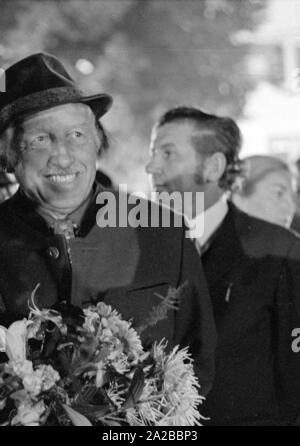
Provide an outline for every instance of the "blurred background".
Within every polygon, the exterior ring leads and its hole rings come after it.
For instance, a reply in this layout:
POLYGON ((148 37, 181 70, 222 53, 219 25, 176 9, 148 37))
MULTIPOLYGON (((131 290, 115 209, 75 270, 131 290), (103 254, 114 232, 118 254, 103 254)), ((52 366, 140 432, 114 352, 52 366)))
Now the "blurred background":
POLYGON ((148 180, 143 168, 147 162, 150 133, 154 122, 165 109, 181 104, 195 105, 209 112, 232 116, 239 121, 244 137, 242 156, 256 154, 274 154, 293 164, 300 156, 300 0, 51 0, 47 1, 25 0, 0 0, 0 67, 4 68, 33 52, 44 51, 52 53, 62 60, 86 93, 106 92, 114 96, 114 105, 103 121, 111 136, 111 148, 101 162, 101 167, 116 183, 127 183, 130 191, 148 191, 148 180))

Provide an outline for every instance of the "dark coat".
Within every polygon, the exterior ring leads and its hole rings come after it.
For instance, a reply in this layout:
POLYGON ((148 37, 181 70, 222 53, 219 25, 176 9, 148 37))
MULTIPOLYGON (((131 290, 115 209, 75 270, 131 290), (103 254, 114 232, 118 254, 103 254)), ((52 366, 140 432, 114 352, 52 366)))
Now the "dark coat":
POLYGON ((293 353, 291 347, 293 339, 291 335, 293 329, 300 326, 300 239, 293 233, 280 227, 249 216, 230 205, 229 211, 221 226, 214 236, 209 247, 202 257, 203 264, 213 304, 218 336, 218 343, 216 353, 216 374, 213 388, 208 396, 203 412, 212 419, 209 425, 263 425, 285 423, 291 423, 300 412, 300 354, 293 353))
POLYGON ((300 233, 300 216, 297 212, 297 214, 295 214, 291 224, 291 229, 297 232, 298 233, 300 233))
MULTIPOLYGON (((40 283, 37 295, 37 303, 39 307, 50 307, 60 300, 66 301, 78 306, 92 304, 100 300, 115 307, 126 319, 133 318, 135 326, 142 325, 152 308, 161 302, 159 295, 166 296, 169 286, 176 287, 185 283, 178 311, 170 311, 167 318, 143 333, 142 338, 146 344, 152 344, 154 340, 167 339, 170 347, 176 345, 189 346, 195 360, 196 369, 205 395, 211 386, 214 371, 215 326, 213 320, 213 314, 202 267, 193 244, 185 236, 184 227, 165 227, 148 228, 114 227, 100 228, 96 223, 96 218, 104 209, 94 198, 85 214, 77 237, 70 241, 70 263, 68 255, 66 240, 62 235, 53 235, 43 218, 35 212, 33 204, 20 191, 15 196, 0 205, 0 292, 2 299, 2 324, 28 315, 28 300, 34 288, 40 283)), ((118 205, 119 196, 115 194, 118 205)))

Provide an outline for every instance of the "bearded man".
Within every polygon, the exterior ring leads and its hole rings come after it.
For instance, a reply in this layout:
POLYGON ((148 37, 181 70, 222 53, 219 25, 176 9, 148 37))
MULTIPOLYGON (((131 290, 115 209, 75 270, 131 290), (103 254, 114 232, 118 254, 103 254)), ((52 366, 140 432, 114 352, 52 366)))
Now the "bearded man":
POLYGON ((204 194, 204 212, 197 212, 196 200, 190 200, 191 207, 188 211, 191 229, 202 227, 195 241, 201 257, 213 305, 218 335, 216 354, 216 374, 213 387, 204 405, 203 413, 212 419, 205 424, 214 425, 273 425, 294 423, 300 411, 300 357, 292 348, 294 328, 300 327, 300 239, 295 234, 284 228, 250 216, 238 210, 229 200, 231 187, 239 173, 239 153, 241 146, 241 132, 232 118, 213 115, 196 108, 182 106, 168 111, 159 119, 153 129, 151 143, 151 160, 147 167, 154 189, 158 191, 200 193, 204 194))

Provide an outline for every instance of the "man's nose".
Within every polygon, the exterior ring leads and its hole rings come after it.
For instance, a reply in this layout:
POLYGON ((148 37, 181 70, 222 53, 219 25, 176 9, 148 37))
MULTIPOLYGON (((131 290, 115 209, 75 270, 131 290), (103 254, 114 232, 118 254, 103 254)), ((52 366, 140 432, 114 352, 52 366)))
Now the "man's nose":
POLYGON ((74 156, 71 149, 67 147, 67 145, 62 141, 58 141, 60 142, 56 142, 55 147, 53 147, 51 155, 51 159, 50 157, 52 163, 64 168, 69 166, 73 163, 74 159, 74 156))
POLYGON ((162 169, 161 167, 155 159, 152 159, 146 166, 146 173, 150 175, 155 174, 160 174, 162 173, 162 169))

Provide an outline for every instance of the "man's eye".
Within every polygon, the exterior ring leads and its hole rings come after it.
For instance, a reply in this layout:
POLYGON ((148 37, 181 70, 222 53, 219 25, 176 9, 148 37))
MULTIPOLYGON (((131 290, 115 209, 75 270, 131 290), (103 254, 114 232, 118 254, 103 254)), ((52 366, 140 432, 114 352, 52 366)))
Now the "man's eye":
POLYGON ((78 130, 77 130, 70 132, 68 136, 69 139, 75 142, 81 143, 85 141, 86 138, 84 133, 78 130))
POLYGON ((168 159, 171 155, 171 151, 167 150, 163 151, 163 157, 164 159, 168 159))
POLYGON ((284 196, 284 191, 282 190, 278 190, 276 189, 272 191, 272 193, 273 197, 278 198, 276 199, 281 198, 284 196))
POLYGON ((33 138, 30 142, 30 147, 35 148, 43 148, 48 146, 50 140, 48 135, 37 135, 37 136, 33 138))
POLYGON ((33 143, 34 141, 43 142, 49 138, 45 135, 39 135, 33 139, 33 143))
POLYGON ((84 137, 84 134, 80 131, 74 131, 72 132, 71 132, 70 136, 71 136, 76 139, 77 137, 78 139, 84 137))

